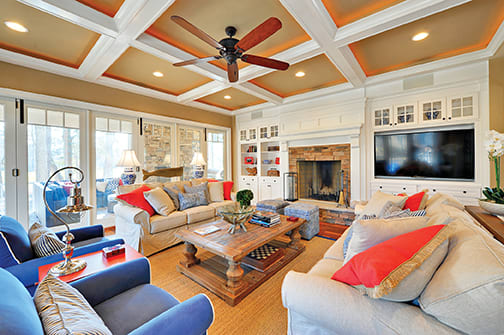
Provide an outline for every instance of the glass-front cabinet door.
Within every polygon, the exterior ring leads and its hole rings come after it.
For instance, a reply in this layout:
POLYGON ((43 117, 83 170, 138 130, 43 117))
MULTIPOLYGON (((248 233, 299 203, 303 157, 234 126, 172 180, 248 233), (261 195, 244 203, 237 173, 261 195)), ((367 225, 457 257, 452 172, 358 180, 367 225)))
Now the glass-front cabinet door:
POLYGON ((388 107, 384 107, 386 108, 381 108, 373 110, 373 120, 374 120, 373 124, 375 128, 384 128, 392 126, 392 108, 388 107))
POLYGON ((416 109, 414 104, 407 104, 405 105, 401 105, 395 106, 395 115, 394 126, 407 125, 416 123, 416 109))
POLYGON ((477 115, 477 95, 469 95, 452 97, 449 99, 448 118, 450 120, 454 119, 458 119, 475 118, 477 115))
POLYGON ((273 125, 269 126, 269 138, 277 138, 279 135, 279 125, 273 125))
POLYGON ((430 101, 424 101, 420 102, 420 107, 421 113, 420 118, 420 122, 425 123, 440 121, 446 120, 446 116, 445 101, 444 99, 434 99, 430 101))

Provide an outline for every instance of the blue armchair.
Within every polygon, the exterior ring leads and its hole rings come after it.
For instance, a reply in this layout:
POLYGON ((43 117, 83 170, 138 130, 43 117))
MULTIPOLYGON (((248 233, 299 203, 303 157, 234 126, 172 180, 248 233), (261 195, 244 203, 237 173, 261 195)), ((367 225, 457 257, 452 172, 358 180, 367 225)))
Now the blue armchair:
MULTIPOLYGON (((15 275, 33 295, 36 288, 35 284, 38 282, 38 267, 43 265, 53 263, 64 259, 61 254, 38 258, 33 253, 28 235, 25 229, 19 222, 12 218, 7 216, 0 216, 0 230, 7 243, 0 244, 0 248, 9 248, 9 250, 0 250, 0 254, 12 253, 17 261, 16 264, 9 263, 0 258, 0 267, 5 269, 15 275)), ((76 238, 71 243, 75 247, 73 257, 101 250, 102 248, 124 243, 123 239, 110 239, 104 236, 103 227, 99 225, 70 230, 76 238)), ((61 238, 65 233, 65 231, 56 234, 61 238)))
MULTIPOLYGON (((137 335, 172 334, 197 335, 205 334, 213 321, 213 308, 209 298, 202 294, 197 295, 181 303, 166 291, 150 284, 150 267, 147 258, 141 258, 115 266, 70 284, 79 290, 105 323, 114 335, 128 334, 137 335)), ((29 293, 17 279, 5 270, 0 269, 0 286, 3 292, 0 301, 0 334, 28 334, 33 335, 44 334, 34 303, 29 293)))

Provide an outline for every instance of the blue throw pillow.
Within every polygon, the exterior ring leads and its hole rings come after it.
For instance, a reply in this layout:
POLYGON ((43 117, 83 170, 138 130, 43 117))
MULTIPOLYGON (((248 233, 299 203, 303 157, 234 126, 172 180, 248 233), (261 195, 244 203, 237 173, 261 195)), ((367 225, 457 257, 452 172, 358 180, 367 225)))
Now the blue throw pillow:
POLYGON ((203 192, 208 202, 210 198, 208 188, 208 182, 205 182, 195 186, 190 186, 184 185, 185 192, 188 193, 192 193, 203 192))
POLYGON ((9 267, 20 263, 16 258, 9 245, 7 241, 7 240, 2 232, 0 232, 0 267, 3 268, 9 267))
POLYGON ((32 250, 30 241, 27 233, 24 227, 16 220, 10 217, 6 216, 2 216, 0 219, 0 232, 2 232, 7 242, 16 258, 19 262, 23 262, 35 258, 32 250))
POLYGON ((178 194, 179 198, 180 210, 184 210, 190 208, 204 205, 208 205, 208 201, 203 191, 200 192, 192 193, 180 193, 178 194))

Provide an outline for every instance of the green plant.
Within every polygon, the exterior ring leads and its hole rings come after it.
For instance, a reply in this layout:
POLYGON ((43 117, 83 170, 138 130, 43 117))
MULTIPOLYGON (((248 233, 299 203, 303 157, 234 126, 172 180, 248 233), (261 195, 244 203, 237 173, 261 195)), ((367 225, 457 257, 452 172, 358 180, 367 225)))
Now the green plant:
POLYGON ((247 189, 243 190, 241 190, 237 192, 236 198, 238 202, 239 202, 241 207, 246 207, 250 206, 251 201, 253 198, 253 193, 251 190, 247 189))
POLYGON ((489 200, 499 204, 504 204, 504 191, 501 189, 496 187, 492 189, 488 187, 484 187, 486 188, 482 191, 485 197, 489 200))

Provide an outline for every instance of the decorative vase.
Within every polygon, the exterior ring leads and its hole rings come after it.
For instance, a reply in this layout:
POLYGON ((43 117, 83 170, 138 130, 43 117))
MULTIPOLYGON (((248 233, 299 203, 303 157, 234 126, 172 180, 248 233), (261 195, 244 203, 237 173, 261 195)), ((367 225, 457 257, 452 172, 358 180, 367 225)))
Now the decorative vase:
POLYGON ((488 212, 495 215, 504 215, 504 204, 500 204, 484 199, 480 199, 479 202, 480 207, 487 211, 488 212))
POLYGON ((126 185, 130 185, 135 183, 136 179, 136 175, 133 168, 125 168, 123 173, 122 173, 120 177, 123 184, 126 185))

